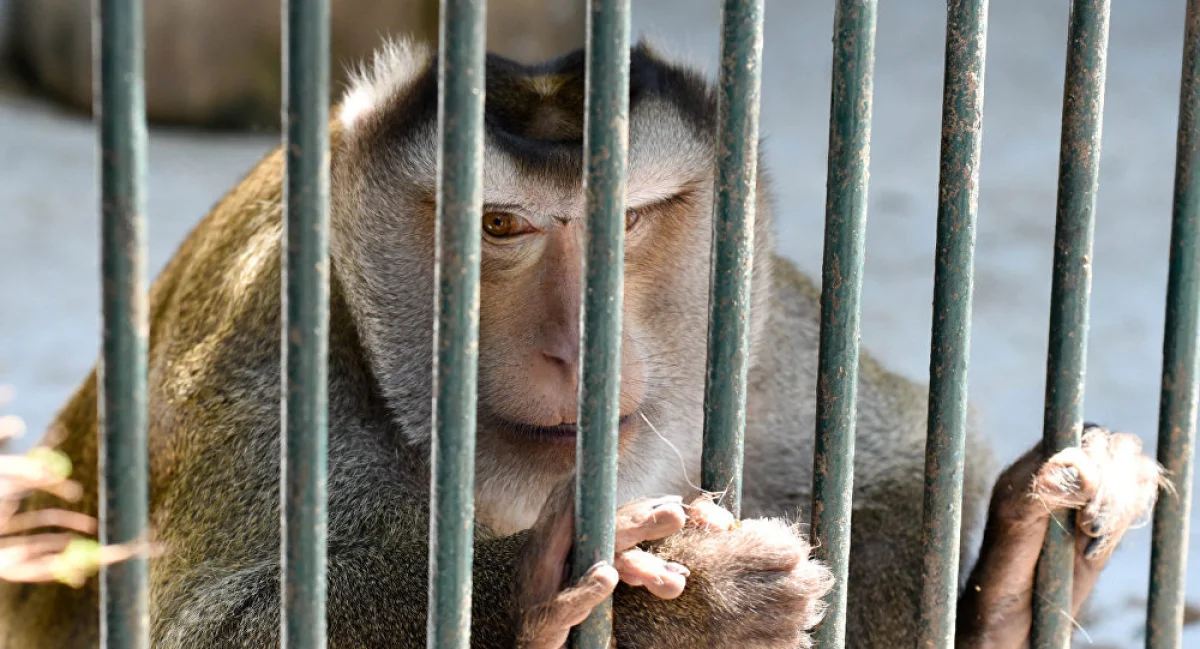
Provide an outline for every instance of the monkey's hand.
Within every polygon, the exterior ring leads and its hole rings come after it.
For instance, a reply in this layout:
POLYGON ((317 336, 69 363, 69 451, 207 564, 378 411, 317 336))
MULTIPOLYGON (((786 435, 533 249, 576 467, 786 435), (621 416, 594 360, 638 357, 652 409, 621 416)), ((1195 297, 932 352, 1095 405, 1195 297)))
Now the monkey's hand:
POLYGON ((667 600, 654 598, 644 590, 623 584, 617 588, 614 603, 614 633, 619 647, 666 649, 704 647, 744 647, 758 649, 793 649, 810 647, 808 632, 821 621, 826 607, 823 598, 833 586, 833 576, 826 566, 810 558, 810 546, 794 526, 777 519, 752 519, 736 521, 731 514, 704 495, 688 505, 688 523, 680 533, 643 546, 662 560, 686 566, 690 572, 686 588, 678 598, 667 600))
POLYGON ((794 527, 773 519, 735 521, 730 513, 703 496, 685 506, 679 497, 645 498, 620 507, 617 512, 614 565, 597 564, 573 585, 567 581, 565 568, 573 539, 573 481, 566 481, 550 495, 517 561, 518 645, 521 649, 558 649, 565 644, 571 627, 582 622, 608 595, 614 595, 614 644, 622 649, 690 649, 702 645, 775 649, 792 649, 809 646, 806 632, 819 622, 826 606, 822 600, 834 581, 827 567, 810 559, 809 546, 794 527))
POLYGON ((1040 443, 1000 475, 993 493, 983 545, 978 560, 959 603, 958 647, 997 649, 1027 646, 1033 611, 1033 590, 1038 559, 1049 524, 1060 525, 1069 519, 1062 514, 1075 510, 1076 539, 1071 614, 1075 618, 1115 548, 1128 530, 1150 518, 1160 487, 1167 486, 1161 466, 1143 454, 1140 438, 1130 434, 1114 434, 1094 424, 1085 424, 1081 447, 1062 450, 1043 463, 1040 443))
POLYGON ((687 520, 681 498, 675 496, 639 499, 620 507, 616 514, 614 564, 601 563, 594 566, 575 584, 568 583, 567 560, 573 542, 574 478, 562 482, 550 495, 518 557, 516 585, 518 648, 523 649, 558 649, 564 646, 571 628, 584 621, 595 607, 611 595, 619 582, 643 588, 654 597, 669 599, 678 597, 684 589, 688 572, 682 565, 665 560, 638 548, 637 544, 664 538, 681 530, 687 520))

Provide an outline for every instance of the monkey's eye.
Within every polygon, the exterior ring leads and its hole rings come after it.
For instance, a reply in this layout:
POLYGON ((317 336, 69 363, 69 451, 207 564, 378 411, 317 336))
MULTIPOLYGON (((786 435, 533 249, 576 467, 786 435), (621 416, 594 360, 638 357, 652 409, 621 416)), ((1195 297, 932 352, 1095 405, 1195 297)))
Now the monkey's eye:
POLYGON ((488 236, 499 239, 508 238, 531 232, 535 229, 524 219, 516 215, 506 212, 486 212, 483 216, 482 228, 488 236))
POLYGON ((635 210, 627 210, 626 212, 625 227, 627 231, 633 228, 635 224, 639 221, 640 217, 640 213, 635 210))

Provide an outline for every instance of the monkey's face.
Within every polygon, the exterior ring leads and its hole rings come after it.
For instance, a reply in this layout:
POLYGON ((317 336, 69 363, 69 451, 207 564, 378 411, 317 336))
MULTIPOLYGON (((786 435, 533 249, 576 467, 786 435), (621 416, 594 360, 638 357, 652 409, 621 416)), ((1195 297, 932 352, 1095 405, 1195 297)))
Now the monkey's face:
MULTIPOLYGON (((582 184, 583 58, 578 54, 533 71, 493 57, 488 66, 481 253, 477 455, 477 482, 479 495, 523 499, 494 529, 530 523, 546 488, 573 467, 577 425, 582 272, 586 248, 585 203, 582 184)), ((633 52, 631 74, 619 440, 622 495, 686 484, 698 463, 701 435, 712 218, 714 95, 692 72, 670 67, 641 47, 633 52)), ((333 263, 373 370, 408 443, 428 443, 430 419, 437 163, 436 70, 410 50, 391 50, 378 59, 372 77, 361 81, 342 108, 343 132, 333 158, 333 263)))
MULTIPOLYGON (((579 379, 582 276, 586 245, 585 206, 577 165, 553 171, 561 177, 523 173, 514 160, 497 148, 489 148, 485 166, 481 284, 479 401, 480 443, 559 471, 569 470, 574 457, 579 379)), ((702 390, 704 356, 694 345, 705 338, 708 253, 711 239, 711 169, 699 145, 693 157, 675 148, 653 146, 668 117, 647 115, 654 109, 644 103, 633 118, 625 219, 625 285, 620 375, 620 449, 627 450, 653 426, 673 432, 662 419, 692 419, 682 411, 702 390), (655 153, 673 150, 670 158, 655 153)))

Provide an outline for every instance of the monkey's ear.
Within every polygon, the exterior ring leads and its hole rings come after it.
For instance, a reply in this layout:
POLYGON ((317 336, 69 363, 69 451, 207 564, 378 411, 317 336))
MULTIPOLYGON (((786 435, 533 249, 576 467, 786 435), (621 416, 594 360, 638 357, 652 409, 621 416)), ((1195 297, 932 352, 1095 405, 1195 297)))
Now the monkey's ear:
POLYGON ((433 53, 427 44, 404 39, 387 39, 375 52, 371 62, 351 71, 349 86, 338 109, 338 117, 348 133, 387 107, 398 94, 405 91, 431 65, 433 53))

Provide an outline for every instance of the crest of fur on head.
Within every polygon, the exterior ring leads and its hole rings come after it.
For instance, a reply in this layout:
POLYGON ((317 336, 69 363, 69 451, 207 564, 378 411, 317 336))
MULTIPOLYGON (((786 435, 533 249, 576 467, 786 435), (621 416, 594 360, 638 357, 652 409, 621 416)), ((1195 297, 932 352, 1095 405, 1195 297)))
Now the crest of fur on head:
POLYGON ((350 74, 349 87, 343 98, 338 115, 345 130, 352 131, 356 125, 377 115, 382 106, 386 106, 388 99, 404 91, 429 66, 434 54, 428 45, 406 39, 388 39, 375 51, 370 63, 357 64, 350 74))
MULTIPOLYGON (((549 142, 578 143, 582 140, 583 124, 585 52, 578 50, 539 65, 525 66, 494 54, 487 55, 485 88, 488 99, 488 126, 501 125, 520 137, 549 142)), ((428 44, 394 38, 385 41, 368 61, 351 70, 349 85, 337 112, 342 126, 347 132, 354 132, 387 114, 396 99, 409 93, 436 64, 437 54, 428 44)), ((662 54, 643 39, 631 50, 630 109, 643 97, 670 99, 674 109, 703 136, 710 134, 714 126, 715 90, 696 71, 668 64, 662 54)))

